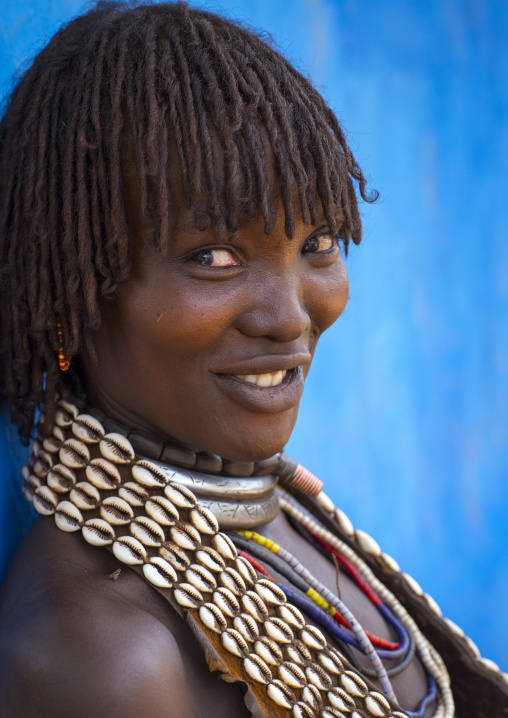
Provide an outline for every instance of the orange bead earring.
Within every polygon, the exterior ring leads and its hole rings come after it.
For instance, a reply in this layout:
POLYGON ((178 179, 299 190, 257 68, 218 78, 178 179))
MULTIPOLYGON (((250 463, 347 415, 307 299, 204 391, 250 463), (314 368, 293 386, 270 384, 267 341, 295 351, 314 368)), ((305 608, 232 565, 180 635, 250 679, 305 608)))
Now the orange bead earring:
MULTIPOLYGON (((69 370, 71 359, 66 354, 64 350, 64 341, 62 325, 60 319, 57 319, 57 332, 59 345, 58 354, 59 366, 61 371, 65 372, 69 370)), ((72 346, 72 341, 71 339, 68 346, 72 346)))

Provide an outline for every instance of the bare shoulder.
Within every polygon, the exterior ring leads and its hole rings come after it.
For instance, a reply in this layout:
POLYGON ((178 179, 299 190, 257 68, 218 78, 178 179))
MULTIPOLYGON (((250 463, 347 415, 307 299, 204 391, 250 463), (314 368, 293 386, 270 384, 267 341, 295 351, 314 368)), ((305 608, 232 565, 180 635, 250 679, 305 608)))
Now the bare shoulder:
POLYGON ((239 690, 227 691, 228 687, 209 672, 201 651, 188 627, 160 595, 136 574, 125 567, 117 575, 118 563, 108 552, 89 549, 79 536, 62 536, 51 522, 39 522, 29 535, 17 556, 2 588, 0 600, 0 701, 2 718, 46 718, 107 716, 111 718, 137 718, 142 715, 158 718, 189 717, 215 714, 215 710, 203 712, 203 694, 209 693, 218 714, 226 690, 226 703, 240 699, 238 713, 228 713, 241 716, 243 699, 239 690))

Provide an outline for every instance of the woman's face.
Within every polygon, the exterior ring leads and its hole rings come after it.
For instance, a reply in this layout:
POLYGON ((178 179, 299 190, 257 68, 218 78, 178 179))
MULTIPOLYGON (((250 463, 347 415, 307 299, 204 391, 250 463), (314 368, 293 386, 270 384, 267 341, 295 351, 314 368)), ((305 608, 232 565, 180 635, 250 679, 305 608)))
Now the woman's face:
POLYGON ((295 236, 291 241, 285 236, 283 211, 279 209, 276 229, 270 237, 264 234, 262 220, 242 224, 235 239, 218 242, 212 231, 193 230, 187 213, 179 215, 167 253, 162 255, 149 242, 137 241, 131 277, 103 307, 103 321, 96 337, 97 364, 86 360, 85 365, 89 387, 96 404, 130 424, 165 435, 192 447, 238 461, 264 460, 284 447, 294 427, 305 380, 320 335, 340 316, 348 300, 348 281, 339 246, 324 223, 312 228, 297 220, 295 236))

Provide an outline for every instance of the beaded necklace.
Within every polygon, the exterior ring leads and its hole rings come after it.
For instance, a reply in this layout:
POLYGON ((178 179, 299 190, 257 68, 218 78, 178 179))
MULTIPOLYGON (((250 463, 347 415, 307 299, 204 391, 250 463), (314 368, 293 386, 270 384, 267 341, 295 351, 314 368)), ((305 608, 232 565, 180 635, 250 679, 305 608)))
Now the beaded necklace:
MULTIPOLYGON (((305 623, 303 616, 275 583, 266 578, 259 579, 251 564, 238 554, 230 539, 218 530, 216 518, 201 505, 192 491, 175 483, 180 470, 168 471, 136 454, 125 434, 107 433, 96 418, 79 413, 74 405, 59 401, 58 418, 51 437, 35 440, 29 466, 23 469, 25 493, 40 513, 54 516, 57 526, 64 531, 80 531, 85 539, 93 546, 107 546, 121 562, 126 563, 152 584, 189 623, 199 639, 212 670, 222 670, 230 679, 247 683, 246 703, 255 718, 262 716, 302 718, 340 718, 342 710, 350 718, 367 715, 388 718, 404 718, 407 714, 362 680, 346 650, 338 652, 317 629, 305 623), (259 631, 256 639, 246 626, 253 619, 259 631), (215 589, 211 589, 206 570, 215 578, 215 589), (270 603, 276 594, 282 603, 270 603)), ((288 481, 279 480, 293 492, 299 490, 289 482, 299 476, 310 477, 311 491, 302 493, 306 509, 287 493, 278 493, 278 502, 301 531, 311 529, 308 539, 321 551, 327 551, 315 541, 320 539, 350 561, 412 637, 421 661, 429 673, 437 676, 437 707, 432 718, 450 718, 455 714, 448 675, 440 656, 420 632, 417 625, 387 586, 373 573, 370 564, 402 588, 404 599, 437 628, 442 615, 433 599, 385 553, 369 535, 354 528, 347 517, 321 490, 312 501, 303 495, 314 495, 321 482, 293 462, 288 481)), ((493 661, 481 657, 474 643, 450 619, 444 619, 437 635, 463 654, 469 683, 460 687, 460 695, 484 710, 475 693, 468 690, 475 680, 491 692, 493 705, 499 706, 507 693, 508 678, 493 661)))

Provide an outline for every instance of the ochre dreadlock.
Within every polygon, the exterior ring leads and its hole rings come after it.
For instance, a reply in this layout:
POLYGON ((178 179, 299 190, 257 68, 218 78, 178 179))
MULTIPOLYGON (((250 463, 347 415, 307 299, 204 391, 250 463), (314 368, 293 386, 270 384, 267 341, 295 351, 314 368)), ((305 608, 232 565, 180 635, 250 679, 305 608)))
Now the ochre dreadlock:
POLYGON ((29 441, 37 408, 42 406, 46 427, 51 429, 55 393, 81 395, 79 370, 58 373, 57 317, 75 355, 100 323, 99 300, 112 294, 129 275, 129 236, 122 182, 123 149, 129 147, 139 182, 141 211, 156 245, 163 251, 171 233, 172 164, 177 163, 184 196, 198 229, 235 233, 239 214, 263 218, 266 233, 271 234, 277 217, 268 167, 276 167, 278 194, 284 209, 286 235, 294 235, 295 196, 304 223, 317 223, 317 205, 321 205, 332 232, 338 232, 347 250, 349 241, 360 243, 361 227, 354 182, 364 200, 373 202, 377 194, 367 195, 365 178, 353 157, 336 117, 313 86, 258 34, 238 24, 180 2, 149 5, 101 2, 91 11, 60 29, 15 86, 0 127, 0 288, 1 318, 0 393, 9 401, 11 416, 25 444, 29 441))

